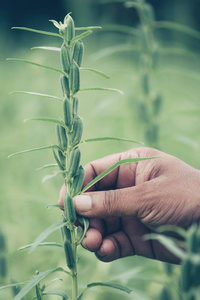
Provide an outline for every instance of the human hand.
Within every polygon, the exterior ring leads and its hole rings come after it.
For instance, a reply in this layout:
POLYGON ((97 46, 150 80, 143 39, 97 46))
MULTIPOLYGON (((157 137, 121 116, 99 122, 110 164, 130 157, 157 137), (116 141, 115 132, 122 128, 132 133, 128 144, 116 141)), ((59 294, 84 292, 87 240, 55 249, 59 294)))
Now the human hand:
MULTIPOLYGON (((151 148, 136 148, 125 152, 111 155, 97 160, 90 163, 85 166, 86 173, 83 186, 86 186, 91 180, 121 159, 143 157, 162 156, 158 158, 139 162, 128 165, 121 165, 105 177, 87 192, 74 198, 74 203, 77 213, 90 219, 90 227, 83 241, 83 246, 89 250, 95 252, 98 258, 103 261, 107 262, 131 255, 138 255, 170 262, 177 262, 177 259, 172 255, 160 244, 156 241, 143 239, 144 235, 155 231, 160 225, 174 225, 187 227, 192 223, 200 219, 200 171, 193 168, 182 161, 172 156, 151 148)), ((63 206, 63 199, 65 191, 65 187, 63 186, 60 193, 59 204, 63 206)))

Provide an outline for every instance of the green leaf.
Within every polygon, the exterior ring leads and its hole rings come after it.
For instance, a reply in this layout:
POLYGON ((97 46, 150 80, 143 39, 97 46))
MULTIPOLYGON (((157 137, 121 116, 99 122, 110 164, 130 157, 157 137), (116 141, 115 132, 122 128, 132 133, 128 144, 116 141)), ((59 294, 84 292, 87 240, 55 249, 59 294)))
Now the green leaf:
POLYGON ((31 249, 33 250, 45 239, 52 233, 66 225, 67 224, 62 222, 58 222, 56 223, 55 223, 50 226, 43 231, 35 240, 32 244, 31 249))
POLYGON ((51 280, 46 284, 45 283, 45 287, 46 287, 50 285, 54 282, 60 280, 58 281, 63 281, 63 279, 61 278, 55 278, 51 280))
POLYGON ((143 144, 145 144, 139 141, 128 139, 124 138, 112 137, 98 137, 100 138, 95 138, 87 139, 80 142, 82 143, 93 142, 100 141, 104 141, 108 140, 113 141, 121 141, 134 143, 143 144))
POLYGON ((57 164, 49 164, 45 165, 41 167, 36 169, 38 171, 49 168, 53 167, 57 167, 59 165, 57 164))
POLYGON ((63 121, 62 121, 55 119, 40 117, 35 118, 25 119, 24 122, 31 121, 41 121, 53 123, 57 124, 65 128, 66 130, 66 127, 63 121))
POLYGON ((190 35, 192 37, 197 38, 195 39, 200 39, 200 32, 189 27, 181 24, 167 21, 158 21, 153 24, 152 27, 154 30, 157 29, 162 29, 162 28, 166 29, 170 29, 174 30, 190 35))
POLYGON ((55 295, 63 297, 63 299, 62 300, 68 299, 68 298, 67 294, 62 291, 57 290, 53 290, 53 291, 44 292, 43 294, 44 296, 47 295, 55 295))
POLYGON ((89 222, 88 218, 78 215, 77 217, 79 222, 80 222, 81 226, 82 224, 84 228, 84 230, 83 234, 81 238, 78 242, 80 245, 82 241, 85 236, 87 231, 89 227, 89 222))
POLYGON ((12 91, 14 92, 10 92, 10 94, 18 93, 27 94, 39 96, 50 98, 57 100, 63 101, 63 99, 59 97, 51 95, 39 93, 26 91, 12 91))
POLYGON ((119 166, 124 164, 127 165, 136 162, 146 160, 153 159, 161 157, 159 156, 155 157, 141 158, 124 159, 119 161, 109 168, 100 174, 96 177, 90 182, 85 186, 81 192, 82 193, 83 193, 88 189, 99 181, 108 174, 119 166))
POLYGON ((58 208, 62 210, 63 210, 63 207, 57 204, 53 204, 51 205, 52 204, 46 206, 47 209, 52 208, 58 208))
POLYGON ((119 284, 113 283, 95 282, 94 283, 88 284, 87 287, 81 294, 78 298, 77 300, 81 300, 83 296, 84 293, 90 288, 92 288, 98 286, 103 286, 113 288, 119 290, 120 290, 129 294, 133 291, 127 287, 123 286, 119 284))
POLYGON ((121 25, 115 24, 110 24, 108 25, 104 25, 103 28, 104 31, 117 31, 115 32, 130 34, 139 36, 140 32, 139 30, 134 28, 130 26, 121 25))
POLYGON ((92 33, 92 30, 88 30, 79 35, 74 37, 71 41, 70 45, 71 43, 71 45, 77 41, 77 40, 82 39, 86 37, 92 33))
POLYGON ((112 88, 105 88, 101 87, 98 87, 94 88, 90 88, 80 89, 79 92, 92 91, 107 91, 116 92, 122 95, 123 95, 123 92, 120 90, 112 88))
POLYGON ((56 33, 44 31, 34 29, 23 27, 13 27, 10 29, 17 29, 21 30, 30 31, 36 33, 47 35, 55 36, 61 38, 62 38, 61 35, 60 35, 56 33))
POLYGON ((26 284, 24 288, 12 299, 15 300, 20 300, 34 287, 42 280, 47 276, 55 272, 60 271, 64 272, 63 268, 59 267, 58 268, 50 269, 41 273, 40 273, 37 275, 26 284))
POLYGON ((179 248, 171 238, 158 234, 148 234, 144 236, 145 240, 153 239, 158 241, 159 242, 168 250, 173 254, 182 260, 182 259, 184 260, 185 259, 187 255, 183 250, 179 248))
POLYGON ((102 27, 100 26, 90 26, 88 27, 76 27, 75 30, 78 31, 86 31, 84 30, 88 31, 89 30, 102 29, 102 27))
POLYGON ((4 288, 16 287, 20 285, 24 285, 29 281, 25 281, 23 282, 16 283, 5 285, 6 286, 2 286, 1 285, 0 290, 6 289, 4 288))
POLYGON ((58 47, 54 47, 44 46, 40 46, 36 47, 32 47, 31 50, 43 50, 54 51, 59 52, 62 50, 58 47))
POLYGON ((80 68, 80 70, 93 72, 107 79, 108 79, 110 78, 111 77, 106 74, 98 70, 91 68, 80 68))
POLYGON ((44 177, 42 181, 43 183, 48 180, 53 178, 60 174, 63 174, 67 173, 67 170, 61 171, 63 170, 59 170, 57 171, 53 171, 53 174, 51 174, 44 176, 44 177))
POLYGON ((50 70, 56 72, 60 73, 66 76, 66 73, 64 71, 57 69, 47 66, 33 62, 28 60, 13 58, 7 58, 7 60, 12 61, 18 61, 22 62, 36 66, 50 70))
POLYGON ((8 158, 12 157, 16 155, 25 153, 37 151, 41 150, 52 149, 57 149, 61 150, 60 149, 57 145, 50 145, 52 146, 48 146, 36 148, 29 149, 17 152, 9 155, 8 158))
MULTIPOLYGON (((56 247, 63 247, 63 245, 59 243, 53 242, 45 242, 38 244, 38 247, 53 247, 51 246, 56 247)), ((17 249, 20 250, 18 251, 28 249, 33 247, 33 244, 29 244, 24 246, 23 246, 17 249)))
POLYGON ((187 231, 184 229, 180 227, 173 225, 162 225, 164 226, 160 226, 159 229, 158 227, 156 231, 160 233, 169 232, 173 232, 177 233, 177 234, 185 239, 187 235, 187 231))

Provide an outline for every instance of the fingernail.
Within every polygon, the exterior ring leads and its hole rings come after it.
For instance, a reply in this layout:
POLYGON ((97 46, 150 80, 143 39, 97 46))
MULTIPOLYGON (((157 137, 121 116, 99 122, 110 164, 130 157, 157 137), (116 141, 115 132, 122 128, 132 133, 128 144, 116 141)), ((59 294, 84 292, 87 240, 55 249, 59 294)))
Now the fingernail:
POLYGON ((92 200, 90 196, 86 195, 80 195, 82 196, 78 196, 74 197, 74 203, 77 210, 77 211, 81 213, 82 212, 84 213, 90 210, 92 206, 92 200))
POLYGON ((98 251, 96 252, 97 256, 102 257, 106 256, 106 254, 102 252, 98 251))

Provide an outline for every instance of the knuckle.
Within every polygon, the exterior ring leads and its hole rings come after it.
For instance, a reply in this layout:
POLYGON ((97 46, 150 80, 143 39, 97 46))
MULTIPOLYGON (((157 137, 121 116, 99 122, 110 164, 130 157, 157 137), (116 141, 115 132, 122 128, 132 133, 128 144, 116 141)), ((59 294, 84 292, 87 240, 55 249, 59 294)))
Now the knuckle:
POLYGON ((107 215, 112 216, 117 215, 117 214, 119 210, 119 198, 118 194, 120 194, 115 190, 108 190, 110 191, 105 191, 105 195, 104 199, 103 208, 107 215))

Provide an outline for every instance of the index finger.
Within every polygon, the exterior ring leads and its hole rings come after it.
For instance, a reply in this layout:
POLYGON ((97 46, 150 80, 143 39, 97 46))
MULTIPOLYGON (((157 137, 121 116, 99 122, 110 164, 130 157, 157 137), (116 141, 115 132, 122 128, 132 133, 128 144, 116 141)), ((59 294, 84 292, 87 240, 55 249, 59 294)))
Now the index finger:
MULTIPOLYGON (((98 190, 96 191, 111 189, 130 187, 135 185, 135 172, 137 163, 129 165, 121 165, 119 166, 104 177, 98 182, 87 190, 87 192, 98 190)), ((85 170, 85 176, 83 186, 84 187, 95 178, 102 173, 119 161, 123 159, 134 158, 138 157, 137 151, 133 149, 128 151, 120 153, 113 154, 88 163, 84 168, 85 170)))

